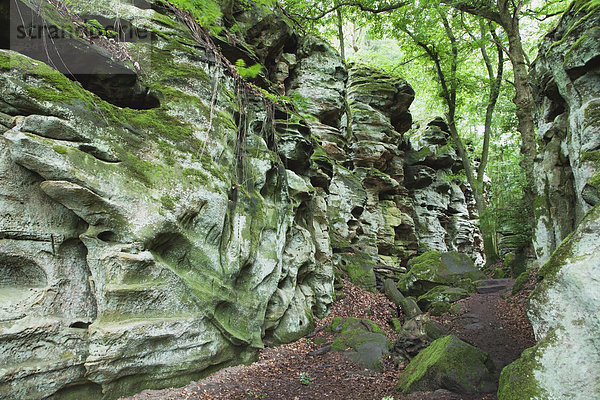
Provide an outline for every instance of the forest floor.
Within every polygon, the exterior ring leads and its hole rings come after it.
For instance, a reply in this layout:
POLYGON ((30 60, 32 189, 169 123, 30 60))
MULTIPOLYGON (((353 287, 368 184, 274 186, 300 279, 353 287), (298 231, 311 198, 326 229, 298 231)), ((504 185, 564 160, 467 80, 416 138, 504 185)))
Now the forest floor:
MULTIPOLYGON (((397 380, 404 366, 396 366, 390 357, 384 361, 384 368, 382 372, 369 371, 350 361, 340 352, 330 351, 320 355, 309 354, 322 348, 333 340, 332 334, 324 329, 335 316, 366 318, 374 321, 384 329, 392 344, 397 336, 391 327, 390 320, 396 316, 396 306, 383 295, 367 292, 346 281, 342 281, 344 296, 333 304, 331 314, 326 318, 317 322, 317 329, 309 336, 291 344, 266 348, 260 351, 258 361, 250 365, 225 368, 197 382, 193 382, 182 388, 142 391, 128 400, 182 400, 186 399, 209 400, 314 400, 328 399, 335 400, 380 400, 387 396, 396 400, 496 400, 496 394, 459 395, 443 390, 403 395, 396 390, 397 380)), ((534 344, 533 332, 525 313, 525 304, 529 291, 525 290, 513 296, 502 296, 500 292, 485 294, 474 294, 460 301, 461 307, 457 315, 446 314, 434 318, 457 336, 489 353, 501 367, 518 358, 522 351, 534 344)))

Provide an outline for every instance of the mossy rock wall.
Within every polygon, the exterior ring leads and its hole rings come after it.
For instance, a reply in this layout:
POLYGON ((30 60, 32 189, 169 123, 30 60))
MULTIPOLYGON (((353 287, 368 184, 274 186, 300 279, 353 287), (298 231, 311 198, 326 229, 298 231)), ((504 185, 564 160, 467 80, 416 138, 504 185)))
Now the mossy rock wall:
POLYGON ((598 148, 600 141, 600 80, 598 73, 599 68, 597 60, 600 54, 598 43, 600 18, 597 1, 577 1, 572 3, 556 28, 545 37, 531 71, 537 113, 540 117, 537 132, 540 156, 536 159, 535 168, 537 198, 535 202, 536 221, 534 239, 534 245, 538 258, 547 259, 567 235, 572 232, 587 211, 599 201, 598 189, 600 184, 598 148))
MULTIPOLYGON (((93 12, 109 19, 117 15, 126 23, 152 33, 149 43, 127 43, 120 49, 152 61, 137 72, 127 59, 121 66, 158 101, 147 107, 124 107, 109 103, 40 61, 11 51, 0 50, 0 128, 0 192, 11 194, 0 198, 0 332, 1 365, 9 366, 0 372, 0 392, 4 398, 67 398, 112 399, 146 389, 184 385, 224 366, 251 361, 263 346, 295 340, 312 331, 315 317, 325 317, 332 301, 333 280, 325 188, 311 185, 310 176, 316 173, 309 159, 316 147, 307 124, 292 124, 283 133, 274 118, 273 103, 247 85, 210 46, 203 45, 175 15, 175 11, 158 2, 150 2, 149 8, 109 0, 96 2, 93 12), (291 156, 296 148, 310 154, 301 163, 291 156), (279 134, 287 146, 274 146, 279 134)), ((271 49, 277 58, 287 45, 292 52, 297 39, 287 35, 288 42, 274 40, 271 49)), ((69 2, 74 11, 88 4, 69 2)), ((229 49, 229 57, 248 53, 229 49)), ((95 49, 109 58, 107 51, 95 49)))
MULTIPOLYGON (((59 12, 46 2, 38 19, 75 33, 68 62, 94 59, 89 77, 72 80, 48 66, 45 59, 34 59, 14 51, 0 50, 0 193, 0 294, 0 345, 2 365, 11 366, 0 372, 0 392, 11 398, 114 398, 149 388, 182 385, 230 364, 251 361, 261 347, 296 340, 313 330, 315 318, 325 317, 332 301, 334 261, 357 283, 374 291, 379 277, 394 277, 420 249, 426 228, 415 222, 415 192, 404 185, 406 145, 401 138, 413 121, 408 110, 415 93, 405 81, 362 66, 347 70, 337 52, 321 39, 298 35, 269 3, 256 7, 239 1, 173 2, 175 7, 159 0, 132 4, 109 0, 94 2, 69 1, 69 13, 59 12), (85 41, 72 19, 78 11, 90 26, 116 20, 147 35, 148 40, 113 43, 103 38, 85 41), (205 29, 190 30, 196 21, 205 29)), ((447 234, 454 247, 476 254, 468 235, 474 225, 458 217, 447 234)), ((470 201, 459 179, 448 187, 447 206, 466 218, 470 201)), ((442 170, 455 155, 447 143, 437 147, 442 170)), ((24 11, 34 12, 30 0, 17 1, 24 11)))
POLYGON ((529 299, 528 313, 538 344, 523 353, 521 358, 503 370, 498 395, 501 400, 519 398, 536 399, 599 398, 600 394, 598 367, 600 363, 600 344, 597 333, 600 323, 598 316, 600 286, 599 249, 600 213, 598 207, 598 164, 597 149, 600 142, 600 124, 597 113, 600 102, 600 84, 598 58, 600 54, 597 37, 600 20, 599 5, 597 1, 575 1, 569 7, 556 28, 545 37, 532 70, 538 115, 542 116, 537 133, 541 154, 535 166, 537 184, 535 245, 536 253, 545 263, 538 273, 538 282, 529 299))

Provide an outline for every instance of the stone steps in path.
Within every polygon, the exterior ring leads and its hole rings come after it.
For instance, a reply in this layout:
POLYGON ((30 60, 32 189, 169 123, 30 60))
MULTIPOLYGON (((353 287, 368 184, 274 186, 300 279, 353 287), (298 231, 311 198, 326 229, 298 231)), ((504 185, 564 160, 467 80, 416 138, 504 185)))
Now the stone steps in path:
POLYGON ((491 279, 480 281, 477 289, 477 293, 481 294, 485 294, 494 293, 506 290, 512 288, 515 279, 506 278, 504 279, 491 279))

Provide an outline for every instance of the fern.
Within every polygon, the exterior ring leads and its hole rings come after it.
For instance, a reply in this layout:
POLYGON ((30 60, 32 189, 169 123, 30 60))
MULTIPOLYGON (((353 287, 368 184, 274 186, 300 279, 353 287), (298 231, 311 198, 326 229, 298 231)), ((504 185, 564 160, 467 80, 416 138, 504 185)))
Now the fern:
POLYGON ((236 68, 241 77, 245 79, 253 79, 257 77, 260 73, 262 69, 262 65, 258 63, 246 68, 246 62, 242 59, 238 59, 236 62, 236 68))
POLYGON ((223 29, 219 26, 219 22, 223 14, 218 3, 213 0, 171 0, 172 3, 181 10, 189 12, 195 19, 199 25, 210 30, 212 34, 217 34, 223 29))

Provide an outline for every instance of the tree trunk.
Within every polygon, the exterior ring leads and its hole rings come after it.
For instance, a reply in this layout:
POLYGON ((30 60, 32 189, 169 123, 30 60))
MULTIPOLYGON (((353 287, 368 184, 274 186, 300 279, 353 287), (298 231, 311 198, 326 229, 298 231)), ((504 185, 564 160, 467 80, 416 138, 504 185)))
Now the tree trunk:
MULTIPOLYGON (((456 72, 458 65, 458 49, 457 40, 453 32, 446 16, 439 8, 438 11, 452 47, 452 61, 451 70, 450 83, 449 87, 440 64, 439 57, 430 50, 425 49, 436 65, 437 72, 442 86, 442 90, 449 110, 447 115, 446 115, 451 136, 456 147, 460 158, 461 158, 467 181, 471 187, 480 221, 483 221, 484 214, 487 207, 484 194, 485 190, 482 183, 484 170, 477 171, 481 174, 481 184, 478 176, 475 175, 470 157, 458 133, 455 121, 456 106, 457 84, 456 72)), ((497 258, 493 237, 494 233, 488 223, 480 223, 480 228, 484 241, 484 252, 486 259, 486 264, 493 263, 497 258)), ((495 82, 491 81, 491 93, 494 94, 494 86, 495 82)), ((484 156, 487 163, 487 151, 484 145, 484 156)), ((487 143, 489 148, 489 136, 490 132, 488 131, 487 143)), ((495 98, 491 98, 495 106, 496 94, 495 98)), ((490 111, 493 113, 493 106, 490 111)))
MULTIPOLYGON (((343 63, 345 67, 347 67, 346 63, 345 48, 345 43, 343 29, 343 19, 341 9, 337 7, 336 11, 337 21, 338 34, 338 38, 340 46, 340 54, 343 63)), ((349 105, 347 97, 347 93, 344 93, 344 106, 346 114, 347 123, 346 130, 346 137, 351 139, 352 135, 352 111, 349 105)))
POLYGON ((528 74, 525 54, 523 49, 517 20, 512 23, 510 29, 506 29, 509 40, 509 48, 510 58, 513 68, 514 77, 515 95, 513 101, 516 106, 516 112, 518 120, 518 130, 521 135, 521 151, 522 159, 520 164, 525 173, 526 180, 526 184, 523 191, 529 222, 533 227, 535 191, 535 182, 533 170, 534 161, 536 154, 535 131, 533 117, 533 101, 531 89, 528 80, 528 74))
MULTIPOLYGON (((481 45, 481 51, 486 67, 490 81, 490 86, 486 110, 484 130, 484 139, 482 153, 480 163, 477 172, 477 185, 481 190, 482 202, 486 205, 484 182, 484 178, 488 161, 493 116, 500 91, 500 88, 503 75, 503 66, 504 60, 502 48, 490 22, 490 26, 489 31, 496 43, 498 63, 497 64, 497 72, 494 77, 494 73, 492 63, 488 55, 484 44, 481 45)), ((486 206, 483 210, 478 208, 480 220, 480 229, 482 233, 486 258, 486 265, 492 265, 498 261, 498 257, 495 239, 495 228, 490 215, 485 214, 486 206)), ((480 21, 481 37, 484 38, 486 34, 486 30, 483 21, 480 21)))

